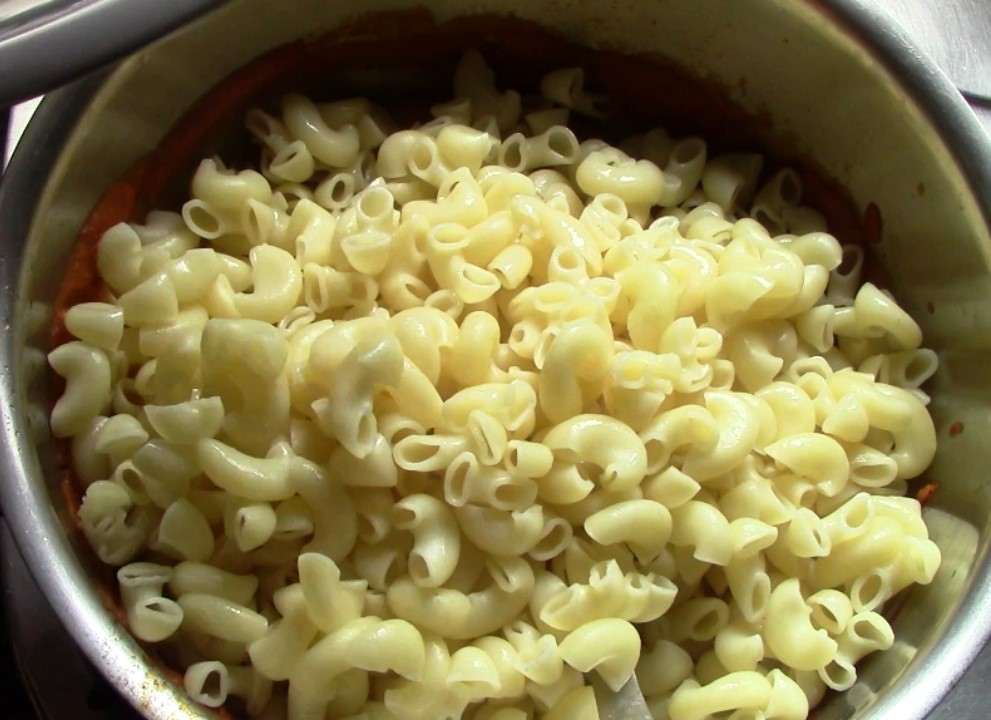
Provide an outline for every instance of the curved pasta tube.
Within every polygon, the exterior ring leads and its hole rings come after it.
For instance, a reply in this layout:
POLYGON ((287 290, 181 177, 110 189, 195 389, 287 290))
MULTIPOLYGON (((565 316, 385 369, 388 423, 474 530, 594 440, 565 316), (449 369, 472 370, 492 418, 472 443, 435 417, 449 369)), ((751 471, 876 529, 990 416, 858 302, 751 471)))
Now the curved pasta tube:
POLYGON ((646 478, 642 486, 643 494, 645 498, 661 503, 670 509, 678 507, 696 496, 702 488, 699 484, 676 467, 669 467, 661 472, 646 478))
POLYGON ((443 401, 437 389, 417 366, 408 358, 404 357, 402 371, 395 386, 383 385, 383 393, 393 399, 399 412, 411 418, 425 428, 437 428, 440 423, 443 401))
POLYGON ((567 664, 582 672, 596 671, 611 690, 617 691, 627 682, 634 672, 640 654, 641 640, 635 628, 629 622, 614 618, 591 621, 569 633, 559 644, 560 655, 567 664))
POLYGON ((174 320, 179 312, 178 300, 175 288, 168 273, 164 269, 144 279, 117 299, 117 305, 123 309, 125 325, 138 327, 165 324, 174 320))
POLYGON ((52 432, 57 437, 68 437, 82 432, 94 418, 103 414, 110 403, 112 374, 110 362, 103 351, 79 341, 73 341, 60 346, 47 355, 49 364, 66 382, 66 388, 52 410, 51 421, 52 432))
POLYGON ((708 409, 695 405, 689 404, 663 412, 640 432, 640 436, 645 446, 648 462, 646 473, 651 474, 662 471, 669 462, 672 455, 686 446, 690 448, 688 456, 705 454, 713 451, 718 444, 720 435, 716 420, 708 409))
POLYGON ((663 695, 672 691, 692 675, 694 662, 691 656, 680 646, 666 639, 658 639, 651 650, 644 650, 638 664, 638 681, 645 696, 650 697, 663 695))
POLYGON ((178 445, 193 445, 202 439, 215 436, 222 428, 224 417, 224 409, 222 399, 217 397, 195 399, 172 405, 154 405, 150 404, 145 406, 145 415, 149 423, 158 435, 167 442, 178 445))
POLYGON ((409 623, 400 619, 383 620, 373 617, 363 617, 328 635, 309 649, 298 662, 289 678, 288 713, 289 720, 323 720, 328 704, 338 691, 334 680, 353 668, 374 672, 394 672, 407 679, 418 680, 422 677, 426 654, 423 638, 419 631, 409 623))
MULTIPOLYGON (((538 492, 537 484, 533 479, 510 472, 501 468, 481 465, 476 456, 469 450, 457 455, 450 463, 444 473, 444 497, 448 504, 459 508, 473 502, 482 504, 501 511, 522 511, 530 508, 536 499, 538 492)), ((541 536, 545 541, 552 542, 547 537, 541 536)), ((556 533, 549 534, 558 537, 556 533)))
POLYGON ((845 451, 839 443, 829 436, 818 433, 802 433, 783 438, 765 448, 764 452, 781 465, 812 482, 818 492, 828 497, 836 496, 847 484, 850 474, 850 464, 845 451))
POLYGON ((642 441, 628 426, 608 416, 593 414, 585 414, 573 417, 552 427, 543 438, 542 443, 552 450, 557 461, 570 466, 593 465, 597 470, 592 479, 605 489, 616 492, 627 490, 639 484, 643 479, 647 466, 646 450, 642 441))
POLYGON ((714 652, 720 663, 730 672, 756 670, 764 655, 763 639, 754 627, 744 622, 730 622, 718 632, 714 641, 714 652))
POLYGON ((702 482, 717 477, 737 466, 755 446, 761 431, 760 422, 752 405, 743 394, 728 391, 710 390, 704 393, 705 408, 711 413, 719 429, 719 439, 715 447, 709 452, 689 455, 684 462, 682 470, 697 481, 702 482))
POLYGON ((666 184, 665 173, 652 162, 644 160, 634 161, 616 149, 605 149, 589 153, 579 164, 575 172, 575 179, 582 191, 590 195, 608 193, 616 195, 628 204, 654 205, 660 202, 665 192, 666 184))
POLYGON ((602 328, 592 322, 574 322, 562 328, 554 339, 546 356, 539 378, 538 396, 541 408, 551 422, 560 422, 581 412, 585 401, 584 394, 590 390, 597 394, 609 370, 613 355, 612 338, 602 328))
POLYGON ((228 698, 230 691, 230 676, 228 666, 218 661, 202 661, 191 664, 186 670, 183 680, 183 687, 186 692, 194 701, 207 707, 216 708, 222 706, 228 698))
POLYGON ((265 634, 248 645, 248 655, 254 668, 264 676, 273 681, 287 680, 296 664, 311 644, 318 632, 309 615, 301 586, 297 583, 281 589, 274 595, 273 600, 281 616, 279 620, 271 624, 265 634))
POLYGON ((533 136, 527 140, 528 167, 544 167, 570 165, 579 157, 579 142, 570 128, 560 125, 553 125, 542 132, 533 136))
POLYGON ((397 529, 410 531, 414 537, 414 544, 408 560, 409 575, 419 587, 437 587, 447 582, 456 568, 460 555, 460 533, 457 520, 447 504, 429 495, 415 494, 404 497, 393 506, 392 515, 397 529))
POLYGON ((917 476, 932 462, 936 448, 935 428, 931 417, 922 403, 908 391, 888 385, 875 384, 854 394, 863 408, 870 426, 890 432, 894 438, 894 449, 889 453, 897 466, 896 479, 905 479, 917 476))
POLYGON ((479 549, 494 555, 521 556, 532 550, 540 538, 544 525, 543 511, 541 505, 532 505, 524 510, 510 512, 474 505, 466 505, 455 509, 454 514, 463 533, 479 549))
POLYGON ((498 319, 487 312, 472 312, 463 319, 455 341, 450 348, 448 369, 452 377, 463 387, 468 387, 482 384, 489 379, 493 357, 499 344, 500 329, 498 319))
POLYGON ((640 432, 657 417, 661 406, 674 388, 670 378, 681 371, 681 365, 676 355, 658 355, 644 351, 620 351, 614 355, 604 394, 606 406, 610 413, 640 432))
POLYGON ((392 455, 396 465, 403 469, 415 472, 430 472, 448 470, 457 462, 456 458, 462 454, 467 446, 467 440, 457 435, 425 434, 410 434, 398 441, 393 448, 392 455))
POLYGON ((326 403, 317 412, 317 424, 338 440, 345 449, 358 459, 365 458, 373 450, 378 434, 377 421, 373 411, 373 397, 381 386, 397 386, 403 373, 405 358, 400 344, 395 336, 382 333, 359 341, 338 366, 326 403))
POLYGON ((437 147, 445 163, 452 167, 461 168, 467 168, 473 176, 480 170, 484 162, 488 158, 496 143, 495 139, 487 133, 461 124, 452 124, 441 129, 436 138, 437 147))
POLYGON ((197 443, 196 450, 197 460, 205 475, 217 486, 233 494, 247 499, 261 501, 273 501, 285 499, 291 496, 293 492, 289 480, 289 457, 256 458, 246 454, 218 440, 206 438, 197 443))
POLYGON ((444 639, 428 633, 424 635, 425 661, 422 677, 415 682, 399 680, 385 691, 383 712, 380 720, 390 720, 397 717, 408 718, 412 720, 428 720, 441 717, 457 717, 462 715, 469 700, 461 686, 447 683, 451 671, 452 659, 444 639))
POLYGON ((460 98, 469 98, 474 118, 491 116, 495 119, 498 129, 505 130, 517 124, 521 107, 521 99, 518 92, 511 90, 501 93, 496 90, 494 73, 477 50, 471 49, 464 53, 456 66, 453 80, 455 95, 460 98))
POLYGON ((889 297, 876 287, 873 283, 867 282, 857 292, 852 308, 839 308, 836 313, 833 329, 837 335, 863 339, 873 337, 880 333, 886 334, 899 350, 908 350, 918 348, 922 340, 922 332, 917 323, 889 297))
POLYGON ((177 596, 191 592, 198 592, 220 596, 245 606, 250 603, 258 587, 258 577, 251 575, 240 575, 222 570, 211 565, 189 561, 185 561, 173 567, 168 580, 169 589, 177 596))
POLYGON ((797 338, 794 328, 786 321, 766 321, 761 323, 750 324, 738 329, 727 337, 724 344, 726 356, 733 362, 736 368, 735 376, 745 391, 753 393, 769 384, 777 377, 784 366, 790 363, 797 353, 797 338))
POLYGON ((139 281, 142 262, 142 242, 134 228, 129 223, 121 222, 108 229, 102 236, 97 246, 96 264, 100 275, 117 294, 123 294, 135 286, 139 281))
POLYGON ((725 568, 727 585, 739 611, 745 621, 752 624, 759 624, 764 618, 771 591, 771 582, 766 567, 763 555, 754 553, 745 557, 735 557, 725 568))
POLYGON ((184 614, 184 621, 194 630, 226 641, 249 643, 263 636, 268 628, 268 622, 265 617, 244 606, 221 597, 199 593, 189 593, 179 596, 177 602, 184 614))
POLYGON ((67 310, 64 317, 65 328, 76 337, 89 345, 110 351, 116 350, 120 343, 124 329, 124 313, 120 307, 108 303, 96 302, 76 304, 67 310))
POLYGON ((634 572, 624 573, 616 560, 596 562, 589 571, 587 584, 576 583, 556 590, 542 604, 536 618, 555 630, 570 631, 594 619, 617 618, 638 623, 656 620, 670 609, 678 590, 671 581, 664 577, 634 572))
MULTIPOLYGON (((829 554, 816 560, 812 578, 816 586, 821 588, 832 587, 854 581, 857 577, 891 564, 901 554, 910 554, 911 548, 910 538, 906 538, 905 526, 899 520, 881 515, 875 511, 872 517, 864 520, 860 530, 842 542, 835 543, 829 554)), ((830 523, 823 524, 831 530, 830 523)))
MULTIPOLYGON (((400 475, 393 459, 393 449, 386 438, 380 432, 374 439, 371 450, 365 458, 357 458, 340 445, 332 451, 326 465, 331 473, 335 477, 344 485, 355 487, 396 487, 400 475)), ((320 432, 318 442, 323 442, 323 436, 320 432)))
POLYGON ((615 503, 589 516, 584 523, 584 527, 590 538, 602 545, 625 543, 632 549, 640 562, 646 563, 656 558, 664 548, 671 535, 672 523, 671 513, 663 504, 646 499, 638 499, 615 503))
POLYGON ((235 292, 226 275, 219 275, 211 290, 208 302, 212 315, 222 317, 240 317, 274 323, 279 321, 295 307, 303 289, 303 278, 300 266, 290 253, 273 245, 260 245, 251 249, 250 256, 252 292, 235 292))
POLYGON ((564 247, 574 249, 584 261, 591 278, 602 274, 603 262, 602 254, 588 229, 576 218, 552 207, 537 198, 528 196, 515 196, 511 202, 511 211, 520 225, 532 227, 543 233, 552 247, 564 247))
POLYGON ((129 628, 138 638, 146 642, 159 642, 175 633, 183 619, 182 609, 173 600, 163 597, 164 586, 172 578, 173 568, 149 563, 132 563, 119 569, 117 574, 121 595, 121 601, 127 614, 129 628))
POLYGON ((357 539, 357 518, 353 504, 344 486, 333 478, 320 466, 296 457, 289 465, 289 481, 291 488, 303 498, 312 513, 314 526, 313 538, 300 551, 324 554, 336 562, 342 562, 354 549, 357 539))
POLYGON ((472 412, 480 410, 499 421, 513 438, 526 438, 534 431, 536 419, 537 394, 532 386, 523 380, 513 380, 508 383, 488 383, 463 389, 444 401, 441 414, 442 427, 457 432, 465 432, 472 412))
POLYGON ((213 554, 215 547, 215 540, 208 521, 201 511, 186 498, 180 498, 166 508, 159 523, 152 545, 153 548, 167 555, 183 560, 205 561, 213 554))
POLYGON ((288 357, 289 346, 283 334, 276 328, 261 321, 246 319, 214 319, 209 320, 204 328, 201 341, 201 360, 204 394, 221 396, 225 411, 223 429, 234 442, 248 450, 265 452, 289 421, 289 393, 288 382, 283 373, 288 357))
POLYGON ((323 632, 328 633, 335 631, 362 617, 366 595, 367 583, 363 581, 342 581, 338 565, 330 558, 319 553, 307 552, 300 555, 297 564, 299 575, 299 582, 309 617, 313 624, 323 632))
POLYGON ((760 154, 747 153, 718 155, 709 159, 706 163, 701 178, 703 192, 728 213, 735 211, 738 207, 747 205, 753 196, 764 159, 760 154))
POLYGON ((272 189, 264 176, 253 170, 247 170, 236 172, 223 168, 215 159, 203 159, 192 177, 191 190, 192 196, 203 201, 212 207, 223 209, 238 209, 250 200, 254 200, 265 203, 271 199, 272 189))
POLYGON ((500 673, 492 657, 481 648, 471 645, 458 649, 451 657, 451 664, 446 683, 450 686, 457 687, 469 702, 473 701, 482 700, 497 694, 500 688, 500 673))
POLYGON ((811 400, 805 392, 795 384, 779 381, 770 384, 758 390, 755 395, 766 403, 771 410, 775 417, 777 432, 776 440, 782 440, 789 436, 814 432, 816 425, 815 410, 811 400))
MULTIPOLYGON (((415 217, 425 218, 431 227, 428 232, 425 250, 428 261, 450 260, 457 256, 464 258, 470 242, 468 229, 485 222, 489 214, 482 191, 478 183, 466 168, 458 168, 448 172, 440 181, 435 200, 412 201, 403 206, 402 213, 403 220, 415 217)), ((414 148, 413 162, 418 158, 417 148, 427 142, 435 154, 437 146, 425 137, 414 148)), ((440 280, 439 267, 431 263, 431 267, 440 280)))
POLYGON ((232 539, 239 550, 246 553, 259 548, 271 539, 275 531, 277 520, 275 511, 271 504, 266 502, 249 502, 238 500, 229 494, 227 512, 225 512, 225 533, 228 538, 232 539))
MULTIPOLYGON (((771 684, 771 697, 764 711, 766 718, 777 718, 781 720, 802 720, 808 717, 810 705, 816 702, 815 697, 795 679, 786 674, 779 669, 775 668, 768 673, 766 677, 771 684)), ((802 673, 798 671, 795 675, 800 677, 802 673)))
POLYGON ((679 687, 672 695, 668 706, 668 710, 671 720, 701 720, 718 713, 740 709, 759 710, 765 708, 771 700, 772 686, 763 675, 755 671, 740 671, 727 674, 704 686, 694 687, 686 683, 679 687))
POLYGON ((507 639, 516 651, 516 658, 512 666, 529 680, 543 685, 547 685, 558 681, 563 674, 564 666, 558 651, 557 641, 553 635, 543 634, 525 621, 520 620, 513 623, 504 630, 507 639))
POLYGON ((88 487, 79 509, 80 525, 87 539, 102 562, 111 565, 123 565, 136 555, 146 542, 151 522, 149 515, 137 508, 128 491, 116 483, 105 480, 97 480, 88 487))
POLYGON ((632 343, 635 349, 658 352, 665 333, 674 320, 681 288, 668 267, 655 261, 637 264, 619 271, 615 275, 629 304, 625 322, 632 343))
POLYGON ((292 252, 299 267, 304 268, 308 265, 315 264, 322 267, 330 264, 333 259, 333 240, 338 221, 336 217, 311 199, 300 199, 292 210, 285 231, 286 243, 282 249, 292 252))
POLYGON ((435 386, 439 381, 443 363, 443 352, 456 347, 456 343, 460 341, 458 326, 451 316, 435 308, 417 307, 398 312, 389 319, 389 325, 395 334, 406 357, 412 361, 435 386))
POLYGON ((84 488, 101 479, 106 478, 112 474, 113 468, 108 457, 96 449, 96 439, 102 426, 107 422, 108 418, 104 416, 97 416, 89 424, 85 430, 71 438, 70 450, 73 463, 79 480, 84 488))
POLYGON ((763 628, 763 635, 769 649, 779 661, 798 670, 817 670, 823 667, 835 657, 839 645, 823 630, 814 628, 810 618, 812 611, 804 601, 798 578, 788 578, 773 589, 769 600, 763 628))
POLYGON ((408 575, 392 583, 387 592, 387 600, 390 610, 398 617, 404 618, 422 628, 449 638, 470 639, 491 633, 516 618, 527 604, 533 591, 534 575, 530 566, 524 559, 509 557, 492 557, 487 565, 492 579, 491 585, 467 594, 448 588, 427 589, 418 587, 408 575))
POLYGON ((314 158, 332 167, 342 168, 351 166, 358 157, 360 141, 358 129, 352 124, 347 124, 336 130, 329 127, 315 104, 301 95, 293 93, 284 97, 282 101, 282 114, 286 127, 293 137, 302 141, 314 158))
POLYGON ((722 566, 729 564, 732 556, 733 542, 729 523, 725 515, 716 507, 706 502, 691 500, 671 511, 672 524, 671 543, 677 546, 689 546, 694 548, 693 556, 700 561, 722 566))
POLYGON ((831 542, 828 530, 822 519, 808 508, 798 508, 790 523, 784 536, 785 544, 792 554, 800 558, 823 557, 828 555, 831 549, 831 542))

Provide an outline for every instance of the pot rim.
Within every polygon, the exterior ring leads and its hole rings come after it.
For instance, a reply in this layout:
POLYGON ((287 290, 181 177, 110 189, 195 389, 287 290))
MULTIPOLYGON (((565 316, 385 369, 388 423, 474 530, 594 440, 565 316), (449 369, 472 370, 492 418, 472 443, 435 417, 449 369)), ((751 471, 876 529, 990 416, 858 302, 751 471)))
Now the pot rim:
MULTIPOLYGON (((209 709, 189 701, 158 668, 150 667, 136 642, 106 611, 73 553, 45 489, 30 478, 40 469, 31 461, 34 445, 19 386, 24 363, 20 349, 26 335, 23 320, 27 302, 18 296, 24 239, 28 236, 41 199, 40 192, 76 125, 76 121, 113 69, 99 71, 47 95, 31 121, 0 184, 0 287, 4 288, 0 308, 4 331, 14 340, 0 345, 0 436, 3 442, 0 467, 6 477, 0 485, 0 506, 22 556, 61 622, 101 673, 135 708, 151 718, 214 716, 209 709)), ((991 226, 991 139, 951 81, 880 11, 857 0, 819 0, 813 5, 876 58, 929 120, 972 189, 986 224, 991 226)), ((906 670, 882 707, 875 707, 862 717, 879 720, 884 712, 909 720, 920 720, 929 714, 967 669, 991 635, 991 566, 986 545, 975 560, 969 590, 958 602, 945 631, 923 661, 906 670)))

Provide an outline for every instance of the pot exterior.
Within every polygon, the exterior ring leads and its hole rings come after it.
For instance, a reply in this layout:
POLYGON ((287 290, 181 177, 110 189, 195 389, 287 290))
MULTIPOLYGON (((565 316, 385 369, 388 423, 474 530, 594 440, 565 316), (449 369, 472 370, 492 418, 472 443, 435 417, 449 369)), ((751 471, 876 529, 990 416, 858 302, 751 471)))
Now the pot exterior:
MULTIPOLYGON (((991 447, 983 440, 991 431, 991 237, 991 151, 988 140, 951 85, 915 53, 904 38, 852 0, 824 2, 704 0, 627 0, 527 2, 523 0, 436 0, 425 4, 439 21, 479 12, 507 13, 553 28, 579 43, 667 57, 701 79, 719 85, 747 112, 772 119, 764 143, 814 160, 823 173, 847 188, 860 212, 873 202, 884 219, 879 243, 873 248, 900 303, 918 320, 942 364, 930 391, 940 447, 928 477, 942 488, 925 513, 931 536, 943 552, 943 565, 932 585, 913 589, 897 613, 895 647, 863 663, 857 685, 821 706, 816 718, 923 718, 975 656, 991 628, 991 580, 986 560, 991 493, 984 471, 991 463, 991 447)), ((189 106, 219 80, 263 52, 301 36, 331 30, 365 12, 421 6, 408 0, 376 0, 366 3, 295 0, 293 11, 266 0, 237 0, 131 58, 109 73, 96 75, 49 96, 23 140, 0 192, 0 266, 6 343, 2 347, 3 507, 22 552, 69 631, 118 689, 147 716, 158 718, 210 716, 207 710, 189 703, 103 607, 92 580, 102 574, 78 533, 73 533, 48 434, 47 337, 53 299, 81 224, 108 186, 155 146, 189 106)))

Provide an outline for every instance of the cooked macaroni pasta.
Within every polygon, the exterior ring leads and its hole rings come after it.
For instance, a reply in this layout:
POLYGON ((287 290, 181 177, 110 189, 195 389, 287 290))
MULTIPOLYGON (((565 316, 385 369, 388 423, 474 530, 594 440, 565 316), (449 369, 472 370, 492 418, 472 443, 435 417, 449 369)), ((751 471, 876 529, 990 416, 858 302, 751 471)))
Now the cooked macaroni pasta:
POLYGON ((189 695, 210 707, 238 697, 249 714, 292 719, 597 718, 586 672, 618 690, 636 670, 655 718, 804 718, 827 687, 849 688, 861 657, 892 645, 892 630, 877 611, 895 592, 932 580, 941 560, 914 500, 896 496, 932 460, 936 438, 921 385, 937 368, 916 324, 882 289, 859 281, 859 259, 823 230, 821 215, 801 205, 800 176, 784 169, 761 184, 758 155, 709 156, 705 141, 653 130, 618 146, 574 136, 568 114, 597 112, 578 68, 550 73, 534 101, 497 87, 481 55, 469 52, 455 73, 456 100, 433 108, 433 120, 395 133, 385 111, 363 98, 323 103, 292 93, 274 110, 249 112, 246 126, 263 151, 258 170, 233 171, 215 158, 202 161, 180 214, 154 213, 144 226, 120 224, 106 232, 96 253, 107 296, 69 309, 64 325, 75 338, 48 356, 66 386, 50 418, 53 434, 70 439, 79 479, 87 486, 78 519, 99 559, 116 567, 127 621, 138 639, 171 645, 189 695))

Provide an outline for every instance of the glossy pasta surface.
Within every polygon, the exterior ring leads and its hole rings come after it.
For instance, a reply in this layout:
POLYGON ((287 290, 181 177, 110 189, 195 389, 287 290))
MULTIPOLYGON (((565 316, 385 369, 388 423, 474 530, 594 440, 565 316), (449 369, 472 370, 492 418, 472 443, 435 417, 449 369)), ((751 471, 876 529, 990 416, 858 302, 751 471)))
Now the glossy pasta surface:
POLYGON ((364 98, 322 103, 290 93, 273 112, 254 108, 245 122, 261 153, 255 169, 230 170, 217 157, 201 161, 180 213, 153 212, 143 225, 119 224, 103 234, 96 256, 108 297, 71 307, 64 319, 73 339, 48 356, 67 385, 50 418, 54 435, 70 439, 76 473, 86 489, 78 517, 99 559, 117 568, 121 600, 134 636, 162 646, 196 701, 215 708, 233 699, 249 716, 412 720, 598 717, 584 673, 596 672, 615 690, 636 672, 655 718, 803 719, 827 689, 845 690, 856 681, 858 660, 895 640, 881 609, 892 594, 932 579, 941 559, 905 482, 926 470, 936 448, 922 384, 937 368, 915 322, 882 289, 860 281, 861 251, 837 243, 818 211, 802 205, 801 178, 788 169, 764 175, 759 154, 710 155, 705 140, 653 130, 615 145, 575 136, 569 120, 601 112, 577 68, 547 74, 535 99, 499 88, 481 55, 469 52, 454 73, 455 100, 432 108, 433 119, 406 130, 364 98))

